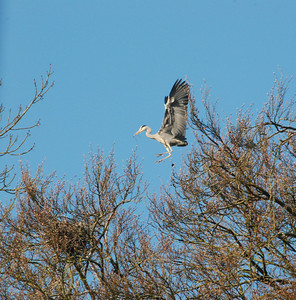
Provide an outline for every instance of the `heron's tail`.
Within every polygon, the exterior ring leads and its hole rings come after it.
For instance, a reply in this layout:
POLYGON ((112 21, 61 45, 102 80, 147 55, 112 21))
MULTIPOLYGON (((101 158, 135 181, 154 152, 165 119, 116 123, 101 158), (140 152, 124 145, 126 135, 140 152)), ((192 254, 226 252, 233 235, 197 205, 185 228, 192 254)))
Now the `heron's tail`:
POLYGON ((185 141, 181 141, 176 145, 179 147, 183 147, 188 145, 189 144, 185 141))

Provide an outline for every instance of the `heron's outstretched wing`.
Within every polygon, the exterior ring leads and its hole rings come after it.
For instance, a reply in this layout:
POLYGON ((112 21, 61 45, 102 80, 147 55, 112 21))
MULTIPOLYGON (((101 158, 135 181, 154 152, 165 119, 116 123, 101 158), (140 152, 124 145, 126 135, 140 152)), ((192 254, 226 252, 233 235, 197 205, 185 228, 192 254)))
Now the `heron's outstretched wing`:
POLYGON ((189 95, 189 86, 186 82, 179 79, 174 84, 170 93, 168 97, 165 97, 165 113, 162 125, 158 133, 166 133, 170 134, 174 137, 182 141, 186 141, 185 137, 186 133, 187 112, 187 108, 189 95))

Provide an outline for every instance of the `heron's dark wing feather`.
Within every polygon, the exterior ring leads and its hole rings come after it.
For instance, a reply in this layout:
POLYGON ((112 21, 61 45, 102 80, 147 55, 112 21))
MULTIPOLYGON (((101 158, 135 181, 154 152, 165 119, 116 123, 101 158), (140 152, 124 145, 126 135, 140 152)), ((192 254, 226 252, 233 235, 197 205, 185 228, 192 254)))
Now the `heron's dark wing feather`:
POLYGON ((175 82, 168 97, 165 97, 165 113, 162 125, 158 133, 166 133, 172 135, 172 137, 176 138, 182 141, 185 141, 187 116, 187 109, 189 94, 189 85, 184 81, 180 79, 175 82))

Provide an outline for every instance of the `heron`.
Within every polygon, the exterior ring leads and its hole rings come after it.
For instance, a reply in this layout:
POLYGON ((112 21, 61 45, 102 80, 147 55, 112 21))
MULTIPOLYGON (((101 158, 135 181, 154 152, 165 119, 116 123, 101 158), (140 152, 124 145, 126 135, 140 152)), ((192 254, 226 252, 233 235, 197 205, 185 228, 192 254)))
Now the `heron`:
POLYGON ((172 88, 169 95, 164 97, 165 112, 162 125, 158 132, 154 134, 151 134, 152 131, 150 127, 146 125, 142 125, 139 129, 134 135, 134 136, 146 130, 146 136, 149 138, 154 139, 164 145, 166 152, 155 155, 158 156, 166 156, 155 162, 158 163, 170 157, 172 153, 172 146, 177 146, 182 147, 188 145, 186 138, 187 108, 188 102, 190 95, 190 91, 189 84, 181 79, 177 79, 172 88))

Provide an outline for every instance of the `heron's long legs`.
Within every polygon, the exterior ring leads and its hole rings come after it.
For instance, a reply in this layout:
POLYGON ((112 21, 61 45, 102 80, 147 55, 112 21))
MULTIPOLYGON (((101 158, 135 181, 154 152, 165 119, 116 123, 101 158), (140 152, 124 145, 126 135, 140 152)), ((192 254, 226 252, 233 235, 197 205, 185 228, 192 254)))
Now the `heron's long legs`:
POLYGON ((159 155, 163 155, 168 154, 167 156, 155 162, 158 163, 166 159, 171 156, 172 151, 173 151, 171 147, 169 146, 167 147, 165 147, 167 151, 167 152, 159 154, 159 155))
POLYGON ((170 146, 166 147, 165 145, 165 147, 167 151, 162 153, 157 154, 154 156, 162 156, 168 154, 168 153, 173 151, 171 147, 170 146))

